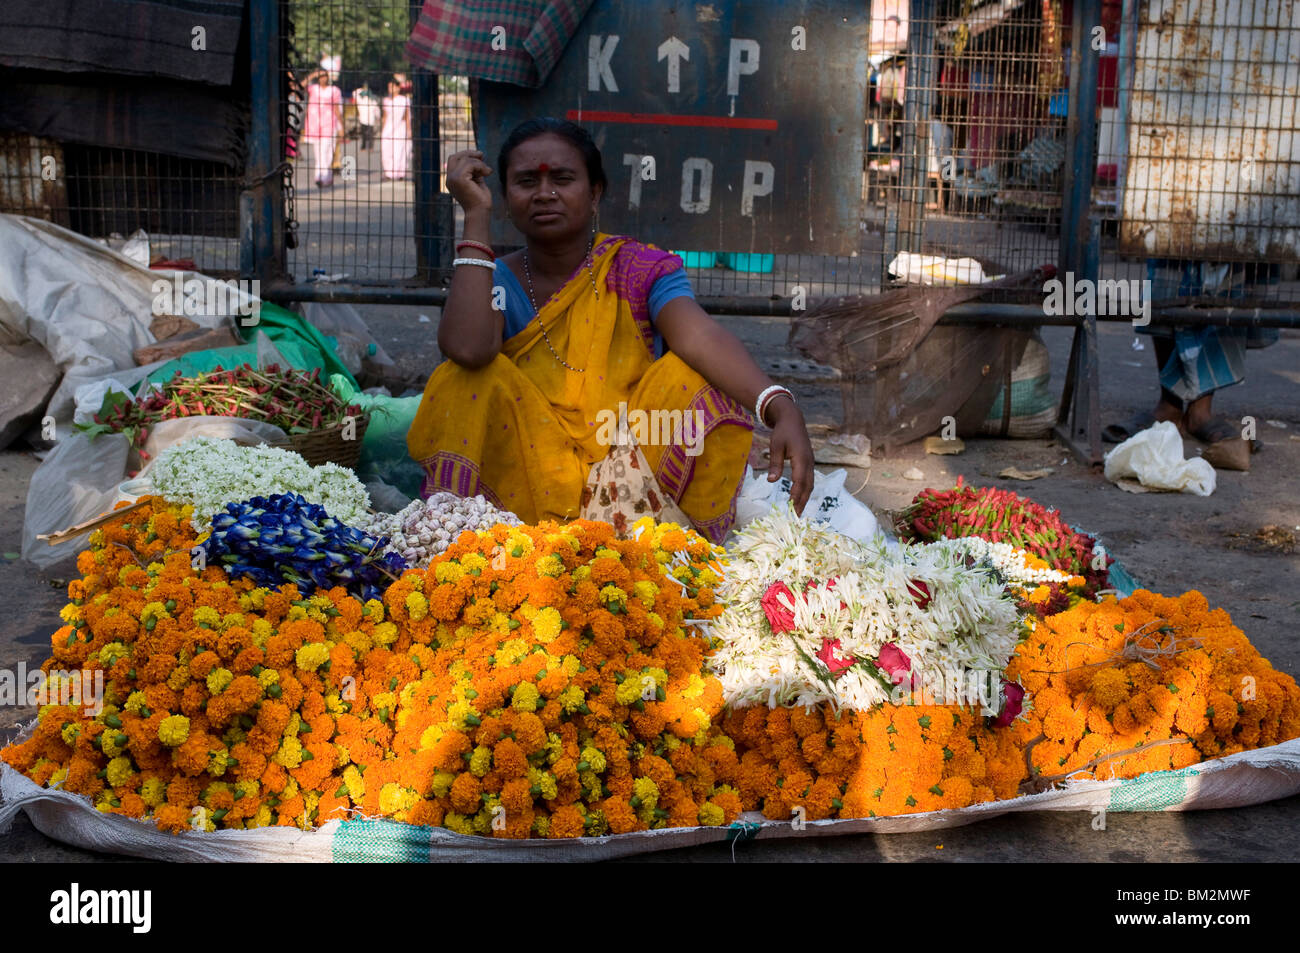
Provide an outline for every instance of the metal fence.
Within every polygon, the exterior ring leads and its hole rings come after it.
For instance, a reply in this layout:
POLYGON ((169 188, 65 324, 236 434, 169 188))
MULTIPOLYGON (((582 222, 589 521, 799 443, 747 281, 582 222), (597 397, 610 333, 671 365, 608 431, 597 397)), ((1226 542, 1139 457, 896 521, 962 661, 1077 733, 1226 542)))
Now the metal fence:
MULTIPOLYGON (((791 287, 801 285, 813 296, 874 292, 891 283, 890 269, 900 252, 977 261, 985 275, 1013 273, 1051 262, 1082 276, 1151 280, 1155 299, 1173 307, 1222 304, 1294 310, 1300 225, 1300 160, 1293 156, 1300 21, 1295 5, 1258 0, 1087 0, 1074 9, 1070 0, 874 0, 870 5, 870 76, 864 96, 862 207, 857 255, 747 255, 748 264, 690 269, 698 295, 714 311, 787 312, 791 287)), ((27 187, 53 142, 7 144, 0 166, 0 197, 8 210, 38 213, 99 237, 145 228, 157 255, 194 261, 202 270, 261 278, 271 298, 440 301, 458 212, 442 188, 441 169, 450 152, 474 146, 468 81, 411 70, 403 49, 420 4, 406 0, 248 0, 251 121, 243 168, 159 154, 64 145, 65 191, 53 205, 27 187)), ((970 272, 948 268, 939 281, 964 279, 970 272)), ((707 258, 737 249, 697 249, 707 258)))

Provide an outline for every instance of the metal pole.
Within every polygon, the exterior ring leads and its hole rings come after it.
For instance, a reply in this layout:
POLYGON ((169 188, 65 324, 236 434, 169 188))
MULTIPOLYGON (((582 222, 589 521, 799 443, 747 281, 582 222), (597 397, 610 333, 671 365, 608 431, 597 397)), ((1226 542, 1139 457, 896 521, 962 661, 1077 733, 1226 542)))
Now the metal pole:
MULTIPOLYGON (((1094 28, 1100 26, 1100 4, 1076 1, 1073 6, 1066 152, 1069 158, 1064 173, 1059 270, 1063 277, 1072 273, 1076 281, 1097 279, 1099 252, 1099 223, 1093 222, 1091 213, 1093 185, 1096 168, 1097 119, 1096 96, 1099 72, 1099 55, 1089 46, 1094 28)), ((1102 464, 1100 413, 1099 365, 1095 314, 1080 317, 1072 346, 1067 382, 1058 419, 1058 430, 1063 440, 1093 467, 1102 464)))
POLYGON ((240 218, 239 268, 241 277, 254 278, 264 283, 270 282, 283 273, 283 238, 284 216, 281 176, 277 172, 282 162, 280 107, 282 90, 280 10, 277 0, 250 0, 249 56, 250 60, 250 104, 251 118, 245 171, 245 188, 241 191, 239 204, 240 218))
MULTIPOLYGON (((440 192, 441 154, 438 75, 416 70, 412 75, 412 107, 414 201, 413 222, 417 261, 417 277, 422 283, 431 284, 440 279, 442 271, 450 266, 451 243, 454 237, 454 215, 449 194, 440 192)), ((421 0, 414 0, 410 5, 410 23, 413 28, 422 8, 421 0)))

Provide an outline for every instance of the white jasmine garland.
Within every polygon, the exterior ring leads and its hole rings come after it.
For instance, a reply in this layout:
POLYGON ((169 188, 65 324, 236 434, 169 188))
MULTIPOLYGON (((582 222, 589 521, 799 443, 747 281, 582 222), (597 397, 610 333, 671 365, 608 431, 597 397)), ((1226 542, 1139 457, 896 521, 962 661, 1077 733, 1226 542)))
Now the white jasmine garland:
POLYGON ((370 535, 387 537, 389 541, 384 551, 397 553, 412 567, 426 568, 434 557, 445 551, 465 530, 478 531, 499 524, 516 526, 522 523, 513 513, 496 508, 481 495, 470 498, 462 498, 448 492, 437 492, 424 500, 416 500, 395 514, 380 514, 372 518, 364 528, 370 535))
POLYGON ((727 607, 711 626, 711 634, 723 643, 709 661, 722 683, 727 705, 813 705, 823 702, 860 711, 891 701, 982 705, 990 715, 997 709, 1000 677, 1023 633, 1020 614, 1001 576, 988 561, 967 567, 967 548, 948 540, 890 550, 882 538, 863 544, 814 523, 799 519, 787 505, 750 524, 733 539, 719 595, 727 607), (859 663, 835 678, 817 655, 827 640, 840 640, 834 657, 877 660, 888 642, 906 654, 919 684, 895 686, 892 691, 867 667, 859 663), (759 602, 771 584, 782 580, 793 593, 794 632, 774 633, 759 602), (920 609, 914 583, 923 583, 930 594, 927 606, 920 609), (971 696, 973 685, 982 686, 976 698, 971 696))
POLYGON ((371 502, 364 486, 349 469, 330 463, 312 468, 298 453, 268 446, 244 447, 229 440, 207 437, 196 437, 167 448, 160 453, 151 471, 151 476, 158 493, 170 501, 194 506, 193 526, 200 531, 208 529, 213 515, 224 510, 227 503, 245 501, 257 496, 291 492, 301 494, 308 502, 321 504, 330 515, 348 525, 360 526, 365 520, 371 502))

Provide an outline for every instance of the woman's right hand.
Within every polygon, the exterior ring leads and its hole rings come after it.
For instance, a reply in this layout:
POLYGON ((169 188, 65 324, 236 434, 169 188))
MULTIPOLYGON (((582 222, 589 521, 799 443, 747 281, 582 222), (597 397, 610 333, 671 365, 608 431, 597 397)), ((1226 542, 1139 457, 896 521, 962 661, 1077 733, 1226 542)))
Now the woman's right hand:
POLYGON ((493 195, 483 179, 492 174, 492 170, 483 160, 483 152, 476 150, 463 150, 450 155, 447 164, 447 190, 466 212, 491 210, 493 195))

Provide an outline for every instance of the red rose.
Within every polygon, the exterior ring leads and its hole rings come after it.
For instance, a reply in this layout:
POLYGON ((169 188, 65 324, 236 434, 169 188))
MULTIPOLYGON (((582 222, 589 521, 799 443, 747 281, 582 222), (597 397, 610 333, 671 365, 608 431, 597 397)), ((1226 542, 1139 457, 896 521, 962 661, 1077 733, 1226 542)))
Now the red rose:
POLYGON ((911 669, 911 660, 895 643, 886 643, 882 647, 876 666, 887 675, 895 685, 902 683, 907 676, 911 669))
POLYGON ((784 595, 790 606, 794 606, 794 595, 785 583, 781 581, 770 584, 761 598, 760 603, 774 633, 779 633, 793 631, 795 627, 793 610, 779 601, 778 597, 784 595))
POLYGON ((1004 697, 1004 703, 1001 711, 994 724, 999 727, 1008 727, 1022 711, 1025 692, 1024 688, 1017 683, 1004 680, 1002 682, 1002 693, 1004 697))
POLYGON ((909 592, 918 608, 923 611, 927 608, 932 598, 931 592, 926 583, 918 580, 909 580, 907 587, 909 592))
POLYGON ((833 677, 838 677, 855 664, 856 658, 852 657, 845 659, 838 658, 835 654, 840 648, 840 640, 824 640, 821 649, 816 653, 816 657, 824 663, 833 677))

